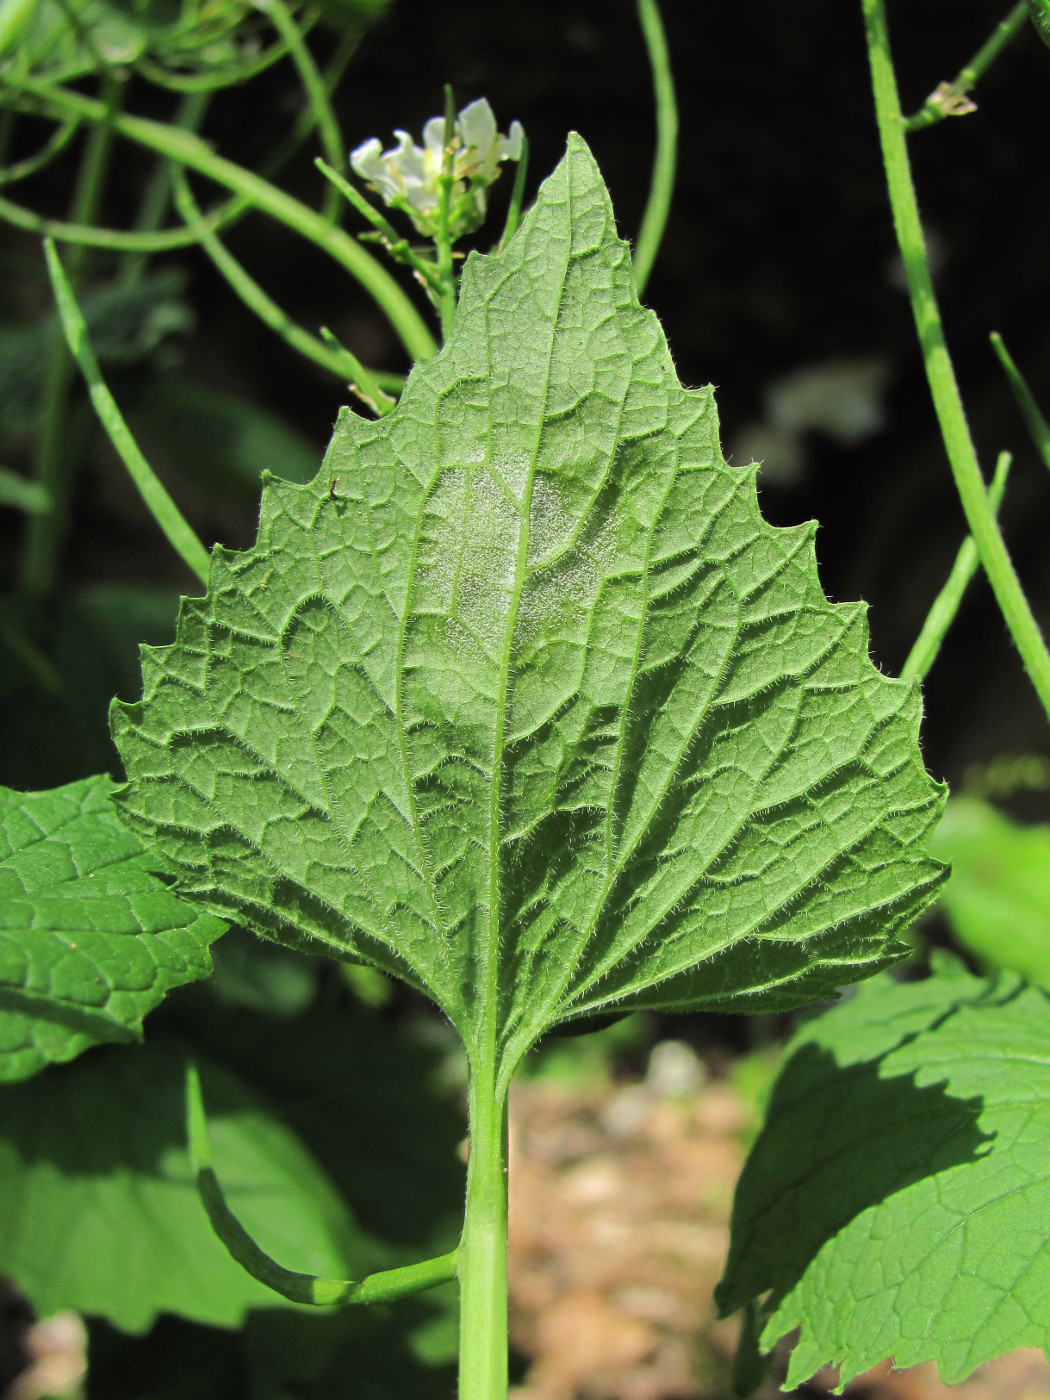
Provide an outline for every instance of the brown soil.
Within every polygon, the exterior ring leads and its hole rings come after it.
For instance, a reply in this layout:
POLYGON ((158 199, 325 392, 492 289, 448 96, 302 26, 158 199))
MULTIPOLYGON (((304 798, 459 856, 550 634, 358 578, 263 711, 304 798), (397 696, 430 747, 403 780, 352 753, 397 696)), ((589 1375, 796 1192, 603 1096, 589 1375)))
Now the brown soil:
MULTIPOLYGON (((651 1073, 643 1084, 578 1086, 542 1079, 517 1085, 511 1104, 511 1335, 514 1346, 530 1360, 523 1383, 512 1392, 513 1400, 728 1400, 738 1321, 717 1319, 712 1297, 727 1251, 730 1202, 754 1112, 728 1083, 705 1079, 698 1061, 692 1086, 685 1055, 678 1056, 677 1084, 663 1085, 651 1073)), ((950 1390, 939 1382, 933 1365, 893 1372, 887 1364, 850 1384, 845 1394, 862 1400, 1041 1400, 1050 1395, 1050 1367, 1038 1351, 1019 1351, 979 1369, 965 1384, 950 1390)), ((836 1383, 835 1371, 829 1367, 804 1389, 811 1395, 826 1394, 836 1383)), ((771 1381, 760 1400, 771 1400, 779 1393, 771 1381)))

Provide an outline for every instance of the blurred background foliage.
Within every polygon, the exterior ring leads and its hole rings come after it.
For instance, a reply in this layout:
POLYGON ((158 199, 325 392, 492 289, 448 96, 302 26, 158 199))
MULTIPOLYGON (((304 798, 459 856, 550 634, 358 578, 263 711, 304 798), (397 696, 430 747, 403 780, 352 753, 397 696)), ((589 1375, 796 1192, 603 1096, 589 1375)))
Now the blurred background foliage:
MULTIPOLYGON (((452 1246, 462 1208, 462 1072, 447 1029, 409 994, 376 976, 307 961, 232 932, 217 946, 215 978, 175 994, 150 1020, 147 1048, 96 1052, 0 1096, 1 1187, 19 1211, 0 1230, 0 1264, 40 1308, 80 1306, 89 1319, 88 1397, 146 1400, 217 1395, 265 1400, 452 1394, 456 1320, 450 1289, 390 1308, 321 1317, 246 1295, 239 1319, 165 1293, 124 1306, 151 1272, 146 1239, 137 1268, 54 1227, 80 1202, 129 1186, 162 1193, 172 1233, 189 1196, 180 1160, 178 1077, 162 1067, 190 1046, 223 1085, 234 1153, 240 1123, 295 1157, 275 1186, 258 1167, 271 1222, 301 1234, 300 1213, 343 1260, 403 1261, 452 1246), (44 1282, 22 1261, 27 1229, 55 1235, 44 1282), (348 1204, 339 1219, 317 1216, 316 1199, 329 1189, 348 1204), (149 1084, 149 1121, 134 1111, 142 1075, 149 1084), (67 1133, 71 1103, 86 1105, 83 1131, 67 1133)), ((682 110, 678 179, 668 231, 647 290, 686 384, 715 383, 729 460, 760 459, 763 511, 778 525, 816 517, 822 584, 831 598, 868 600, 875 661, 898 672, 965 532, 929 401, 889 222, 858 8, 822 0, 668 3, 663 12, 682 110)), ((54 490, 33 481, 56 374, 56 326, 38 232, 5 223, 0 242, 0 783, 28 790, 120 768, 105 725, 109 698, 139 694, 138 645, 171 639, 178 596, 197 584, 158 533, 67 371, 54 490), (43 516, 54 523, 48 566, 29 570, 27 541, 43 516)), ((347 386, 260 327, 197 247, 154 255, 96 250, 68 257, 103 371, 148 457, 206 543, 250 544, 264 469, 302 482, 315 473, 347 386)), ((631 0, 538 0, 437 6, 418 0, 330 0, 295 12, 319 68, 340 74, 332 104, 347 145, 423 127, 451 82, 458 104, 487 96, 503 129, 520 119, 532 145, 527 197, 560 156, 568 129, 587 138, 609 184, 623 235, 635 236, 646 200, 654 135, 651 82, 631 0)), ((917 134, 912 154, 951 345, 982 462, 1009 448, 1016 461, 1000 519, 1038 617, 1050 619, 1047 480, 986 340, 998 328, 1044 407, 1050 398, 1047 144, 1050 54, 1027 27, 978 86, 978 112, 917 134)), ((981 966, 1002 962, 1050 987, 1050 771, 1044 719, 983 580, 978 576, 926 685, 926 765, 961 792, 939 839, 958 869, 940 912, 916 933, 916 947, 954 940, 981 966)), ((0 74, 42 73, 104 98, 118 83, 126 110, 199 127, 216 150, 317 207, 325 197, 316 137, 304 133, 302 78, 266 7, 218 0, 1 0, 0 74)), ((757 1115, 785 1025, 761 1019, 642 1018, 540 1047, 524 1074, 594 1084, 642 1074, 656 1042, 684 1042, 729 1074, 757 1115)), ((300 326, 326 326, 366 364, 397 375, 409 367, 389 325, 358 285, 287 228, 250 212, 222 234, 231 252, 300 326)), ((890 13, 905 109, 916 110, 937 82, 952 77, 1004 15, 1002 0, 913 0, 890 13)), ((90 220, 119 229, 170 224, 164 171, 145 150, 116 142, 90 220)), ((54 159, 3 195, 52 220, 69 218, 88 133, 70 130, 54 159)), ((8 104, 0 115, 4 167, 31 159, 57 128, 8 104)), ((492 224, 472 241, 487 248, 501 225, 512 178, 494 190, 492 224)), ((12 1293, 7 1312, 13 1375, 26 1300, 12 1293)))

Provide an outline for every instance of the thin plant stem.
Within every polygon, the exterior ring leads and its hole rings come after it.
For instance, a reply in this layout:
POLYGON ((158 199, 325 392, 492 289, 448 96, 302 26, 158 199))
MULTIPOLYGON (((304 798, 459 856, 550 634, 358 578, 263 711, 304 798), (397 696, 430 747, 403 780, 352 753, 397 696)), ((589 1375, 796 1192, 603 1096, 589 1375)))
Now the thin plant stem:
MULTIPOLYGON (((184 227, 157 231, 119 230, 47 219, 0 196, 0 219, 29 232, 61 242, 127 253, 158 253, 194 245, 196 239, 192 231, 184 227)), ((300 114, 292 130, 273 152, 263 168, 263 174, 268 178, 277 173, 301 145, 313 128, 314 116, 312 109, 306 108, 300 114)), ((344 36, 325 69, 324 80, 329 90, 334 90, 359 42, 359 35, 350 33, 344 36)), ((205 216, 209 228, 216 230, 233 225, 253 206, 249 200, 237 194, 205 216)), ((199 95, 206 96, 212 89, 202 88, 199 95)), ((193 96, 198 92, 194 88, 186 95, 193 96)), ((12 108, 4 110, 10 116, 12 108)), ((79 125, 78 118, 71 125, 79 125)))
MULTIPOLYGON (((158 231, 164 222, 171 204, 173 167, 169 161, 160 158, 148 181, 133 226, 134 232, 151 233, 158 231)), ((192 92, 183 96, 174 123, 185 130, 195 132, 199 130, 212 96, 205 92, 192 92)), ((138 281, 146 267, 147 255, 141 252, 126 254, 120 273, 120 282, 127 287, 138 281)))
MULTIPOLYGON (((186 227, 155 232, 139 232, 46 218, 0 196, 0 219, 24 231, 78 247, 129 253, 160 253, 193 246, 198 240, 186 227)), ((208 225, 212 230, 232 223, 246 212, 246 204, 231 199, 219 209, 205 216, 208 225)))
POLYGON ((273 66, 289 54, 289 45, 282 40, 273 44, 259 55, 245 63, 222 70, 195 74, 181 74, 170 71, 145 59, 138 60, 135 65, 135 71, 154 85, 178 93, 210 93, 245 83, 273 66))
MULTIPOLYGON (((935 661, 947 632, 956 616, 967 588, 979 565, 978 551, 972 536, 967 536, 959 550, 948 578, 931 607, 920 632, 902 668, 901 678, 908 681, 924 679, 935 661)), ((999 456, 988 494, 992 509, 998 512, 1004 493, 1012 459, 1010 453, 1002 452, 999 456)))
POLYGON ((1018 0, 985 43, 951 82, 941 83, 926 100, 921 109, 905 121, 905 130, 910 133, 921 130, 950 116, 964 114, 975 110, 974 104, 968 100, 967 95, 1006 45, 1024 25, 1028 14, 1027 0, 1018 0))
POLYGON ((502 251, 513 236, 520 223, 529 158, 529 147, 528 138, 523 134, 521 138, 521 149, 503 231, 496 251, 502 251))
POLYGON ((1006 548, 984 486, 946 343, 930 272, 906 146, 906 139, 890 50, 883 0, 862 0, 877 122, 895 228, 932 398, 959 497, 982 564, 1026 670, 1046 712, 1050 717, 1050 656, 1006 548))
MULTIPOLYGON (((349 389, 379 416, 384 416, 396 406, 398 400, 385 392, 382 383, 384 376, 368 369, 348 350, 338 340, 328 327, 322 325, 319 329, 322 342, 332 351, 349 370, 347 377, 349 389)), ((395 387, 400 391, 404 386, 401 379, 395 387)))
MULTIPOLYGON (((16 183, 33 175, 51 163, 65 148, 78 129, 79 123, 75 118, 65 122, 56 129, 46 143, 33 155, 4 168, 0 169, 0 186, 16 183)), ((4 112, 5 117, 13 115, 9 112, 4 112)))
POLYGON ((259 285, 207 227, 190 190, 184 171, 176 167, 174 178, 174 190, 177 209, 186 222, 197 234, 201 245, 232 289, 257 317, 298 353, 344 380, 351 381, 377 413, 388 411, 393 405, 357 358, 341 347, 335 347, 298 326, 259 285))
POLYGON ((208 1127, 197 1069, 189 1066, 186 1081, 187 1134, 191 1162, 199 1195, 214 1231, 229 1253, 250 1275, 292 1302, 316 1306, 385 1303, 416 1294, 456 1278, 457 1252, 369 1275, 359 1281, 327 1278, 291 1271, 281 1266, 259 1246, 230 1209, 212 1164, 208 1127))
MULTIPOLYGON (((57 325, 50 335, 37 414, 37 433, 33 464, 33 478, 52 503, 49 511, 29 518, 22 563, 21 582, 27 592, 43 595, 53 587, 58 555, 67 526, 71 485, 68 454, 68 418, 69 396, 73 380, 73 367, 57 325)), ((105 119, 88 133, 70 211, 74 222, 92 223, 100 204, 113 143, 111 123, 105 119)), ((107 75, 102 83, 102 112, 111 115, 120 99, 123 82, 107 75)), ((87 250, 81 247, 74 250, 69 275, 75 285, 82 271, 87 250)))
MULTIPOLYGON (((336 169, 341 169, 346 159, 345 144, 326 84, 293 17, 283 0, 255 0, 256 6, 269 18, 288 47, 290 55, 299 75, 308 104, 312 111, 323 153, 327 162, 336 169)), ((331 186, 327 186, 323 206, 324 217, 331 222, 335 221, 340 205, 337 193, 331 186)))
POLYGON ((459 1400, 506 1400, 508 1388, 507 1199, 506 1096, 497 1093, 494 1066, 472 1064, 470 1087, 470 1137, 464 1230, 459 1250, 458 1272, 460 1288, 459 1400))
MULTIPOLYGON (((218 155, 198 136, 148 119, 118 113, 111 122, 114 131, 130 140, 166 156, 242 196, 248 202, 324 250, 363 286, 384 312, 412 359, 427 359, 438 349, 423 319, 396 282, 364 248, 345 231, 328 223, 320 214, 260 176, 218 155)), ((64 89, 52 89, 48 84, 19 76, 7 80, 56 109, 96 123, 104 120, 104 108, 99 102, 64 89)))
POLYGON ((1050 426, 1040 410, 1024 379, 1017 368, 998 332, 993 332, 990 337, 993 348, 1006 373, 1010 387, 1033 441, 1045 464, 1050 469, 1050 426))
POLYGON ((451 329, 456 303, 455 275, 453 270, 452 243, 450 232, 450 212, 452 188, 455 183, 453 142, 455 127, 455 116, 453 92, 450 86, 446 86, 443 141, 442 172, 438 180, 438 229, 435 239, 437 270, 440 287, 440 302, 439 306, 443 339, 447 339, 451 329))
POLYGON ((208 553, 142 454, 105 383, 88 339, 86 325, 52 240, 46 240, 45 253, 62 327, 70 352, 79 366, 98 417, 111 442, 127 469, 146 506, 171 545, 203 584, 207 585, 208 553))
POLYGON ((656 0, 637 0, 637 12, 645 41, 653 79, 657 136, 649 194, 633 256, 636 285, 639 295, 643 293, 665 232, 673 193, 677 158, 678 114, 675 90, 665 32, 656 0))
POLYGON ((325 163, 320 157, 314 163, 325 177, 375 229, 383 246, 391 257, 412 269, 435 305, 440 306, 442 287, 435 263, 420 256, 379 211, 350 183, 325 163))

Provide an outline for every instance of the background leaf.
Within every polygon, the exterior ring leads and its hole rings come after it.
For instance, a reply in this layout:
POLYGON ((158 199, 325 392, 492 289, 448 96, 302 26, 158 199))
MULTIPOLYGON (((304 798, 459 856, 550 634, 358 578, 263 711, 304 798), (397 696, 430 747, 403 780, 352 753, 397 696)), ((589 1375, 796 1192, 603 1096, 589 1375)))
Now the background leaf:
POLYGON ((842 1385, 890 1355, 901 1368, 934 1359, 946 1383, 960 1382, 980 1363, 1020 1346, 1050 1347, 1050 1260, 1044 1245, 1050 1228, 1050 1174, 1045 1147, 1050 1130, 1050 1066, 1046 1054, 1050 1009, 1047 995, 1005 974, 993 983, 971 976, 942 954, 934 977, 903 986, 884 979, 861 989, 854 998, 806 1025, 789 1047, 763 1129, 737 1186, 728 1269, 717 1295, 724 1313, 769 1294, 762 1344, 767 1349, 793 1328, 802 1328, 784 1386, 791 1390, 829 1361, 839 1364, 842 1385))
MULTIPOLYGON (((104 1051, 0 1093, 0 1267, 15 1280, 42 1317, 66 1308, 105 1318, 129 1332, 144 1332, 162 1311, 222 1327, 238 1327, 250 1308, 290 1306, 236 1265, 213 1233, 199 1200, 185 1147, 184 1077, 186 1052, 174 1045, 104 1051)), ((358 1277, 384 1262, 383 1251, 357 1228, 337 1192, 295 1135, 269 1115, 237 1076, 203 1061, 200 1066, 215 1160, 231 1205, 262 1246, 296 1269, 338 1277, 358 1277)))
POLYGON ((1050 825, 1021 826, 990 805, 972 798, 951 798, 930 849, 952 864, 952 876, 943 892, 942 903, 952 929, 961 944, 993 968, 1007 968, 1043 986, 1050 987, 1050 825))
POLYGON ((141 1034, 142 1018, 174 987, 207 976, 212 968, 207 947, 225 930, 219 919, 199 912, 173 894, 155 874, 155 863, 120 822, 109 798, 115 784, 101 776, 43 793, 19 793, 0 787, 0 1081, 22 1080, 51 1062, 69 1060, 88 1047, 108 1041, 132 1041, 141 1034))
POLYGON ((0 731, 4 738, 0 781, 13 788, 36 789, 60 785, 101 772, 119 772, 119 759, 108 732, 107 713, 114 694, 133 696, 140 681, 138 650, 143 641, 159 644, 172 639, 179 598, 174 591, 98 585, 57 598, 35 598, 18 595, 0 596, 0 731))
POLYGON ((114 708, 114 732, 130 777, 123 810, 145 840, 174 864, 186 895, 271 937, 366 960, 430 992, 473 1050, 496 1043, 510 1068, 549 1025, 614 1006, 783 1006, 823 996, 903 954, 893 935, 931 899, 942 872, 922 851, 941 801, 918 756, 919 695, 870 665, 863 606, 828 604, 817 581, 812 525, 777 531, 760 519, 752 469, 730 469, 720 454, 712 391, 681 388, 657 321, 636 302, 627 247, 616 237, 607 190, 578 136, 504 253, 467 261, 454 328, 441 355, 415 368, 398 408, 378 423, 343 413, 321 474, 310 487, 268 483, 256 546, 244 554, 215 550, 208 597, 184 602, 174 647, 143 653, 143 702, 114 708))

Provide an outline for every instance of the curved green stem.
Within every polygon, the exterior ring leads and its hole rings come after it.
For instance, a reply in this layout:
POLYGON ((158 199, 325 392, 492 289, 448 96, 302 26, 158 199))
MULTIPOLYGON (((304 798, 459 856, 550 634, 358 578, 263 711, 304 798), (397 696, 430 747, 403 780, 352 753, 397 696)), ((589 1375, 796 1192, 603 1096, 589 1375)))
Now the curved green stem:
MULTIPOLYGON (((127 231, 46 218, 0 196, 0 220, 28 232, 74 246, 130 253, 157 253, 193 246, 198 240, 192 230, 182 228, 153 232, 127 231)), ((245 212, 245 206, 233 207, 238 201, 229 201, 220 210, 205 216, 209 227, 214 230, 232 222, 245 212)))
MULTIPOLYGON (((160 229, 166 218, 171 202, 173 170, 178 168, 165 159, 159 159, 147 183, 134 222, 133 231, 137 233, 154 233, 160 229)), ((210 100, 210 93, 187 93, 181 100, 174 124, 183 129, 194 132, 198 131, 206 113, 210 100)), ((120 271, 120 282, 125 286, 133 284, 144 274, 148 256, 140 250, 125 254, 120 271)))
POLYGON ((905 130, 910 133, 923 129, 953 115, 958 115, 974 110, 974 103, 967 101, 967 95, 1005 46, 1024 25, 1028 12, 1027 0, 1018 0, 975 56, 965 65, 950 83, 941 83, 927 99, 920 110, 905 121, 905 130))
POLYGON ((135 62, 135 71, 154 85, 170 91, 184 94, 195 93, 210 93, 233 86, 241 85, 275 65, 289 54, 289 46, 284 40, 280 40, 248 62, 222 70, 195 74, 181 74, 170 71, 148 60, 142 59, 135 62))
MULTIPOLYGON (((328 89, 293 17, 283 0, 253 0, 257 7, 269 18, 287 46, 300 78, 318 133, 326 161, 338 170, 343 167, 346 158, 345 145, 328 89)), ((340 207, 336 191, 329 185, 325 192, 323 214, 330 221, 334 221, 340 207)))
POLYGON ((47 262, 64 335, 70 351, 81 370, 98 417, 109 438, 125 465, 146 506, 172 546, 206 587, 208 572, 208 553, 142 454, 105 383, 87 337, 86 324, 53 243, 49 240, 44 243, 47 262))
MULTIPOLYGON (((977 548, 972 536, 968 536, 960 547, 947 581, 934 601, 921 630, 902 668, 901 680, 924 679, 936 659, 945 636, 959 609, 965 592, 979 564, 977 548)), ((999 454, 992 482, 988 490, 989 499, 993 510, 998 512, 1003 497, 1012 459, 1008 451, 999 454)))
MULTIPOLYGON (((339 228, 331 225, 322 215, 250 171, 215 154, 198 136, 146 119, 118 113, 112 120, 113 131, 201 174, 242 196, 245 200, 320 247, 361 283, 382 309, 413 359, 425 359, 436 353, 437 346, 418 312, 395 281, 359 243, 339 228)), ((98 123, 106 117, 103 103, 23 77, 12 78, 8 81, 55 109, 98 123)))
POLYGON ((447 340, 453 322, 456 305, 456 285, 453 263, 450 230, 450 214, 451 192, 456 180, 453 171, 454 152, 452 144, 455 127, 454 99, 451 87, 446 85, 442 172, 438 180, 438 229, 435 239, 437 272, 440 288, 439 306, 443 339, 447 340))
POLYGON ((411 268, 431 298, 439 308, 443 287, 435 263, 422 257, 394 228, 380 211, 374 208, 369 202, 353 185, 325 163, 321 158, 316 158, 315 165, 336 190, 340 192, 377 232, 382 245, 393 259, 411 268))
POLYGON ((390 1302, 450 1281, 456 1277, 457 1251, 411 1265, 378 1272, 359 1281, 325 1278, 286 1270, 262 1250, 231 1211, 212 1166, 207 1124, 197 1068, 187 1067, 186 1100, 189 1153, 199 1195, 216 1234, 232 1256, 252 1276, 282 1296, 296 1303, 320 1306, 379 1303, 390 1302))
POLYGON ((41 149, 32 156, 0 169, 0 186, 16 183, 29 177, 45 167, 61 153, 75 134, 79 126, 79 119, 69 119, 58 127, 41 149))
MULTIPOLYGON (((73 379, 73 368, 56 327, 48 346, 43 387, 37 413, 37 435, 33 466, 34 478, 51 503, 49 512, 30 517, 22 563, 22 585, 29 593, 47 593, 53 585, 58 556, 67 525, 71 487, 71 464, 66 450, 69 395, 73 379)), ((107 75, 102 82, 101 121, 90 133, 85 146, 71 207, 72 219, 79 223, 92 223, 100 204, 113 143, 112 118, 122 93, 123 82, 107 75)), ((80 248, 75 250, 70 272, 74 283, 82 269, 86 249, 80 248)))
POLYGON ((673 193, 677 156, 678 114, 674 84, 664 28, 656 0, 637 0, 638 17, 643 32, 653 77, 657 135, 649 195, 633 256, 636 284, 639 296, 643 293, 664 235, 673 193))
POLYGON ((521 149, 503 231, 496 250, 502 251, 516 232, 520 222, 529 158, 529 147, 528 138, 523 134, 521 138, 521 149))
POLYGON ((377 413, 388 412, 393 403, 374 382, 370 374, 352 354, 336 344, 314 336, 294 322, 247 272, 207 226, 190 190, 184 171, 176 166, 174 178, 175 201, 180 214, 195 233, 214 264, 237 295, 263 322, 298 353, 345 380, 353 382, 377 413))
POLYGON ((946 343, 930 274, 906 146, 906 138, 890 51, 883 0, 862 0, 877 121, 893 217, 932 398, 959 497, 982 564, 1031 681, 1045 709, 1050 717, 1050 655, 1008 554, 984 486, 946 343))

